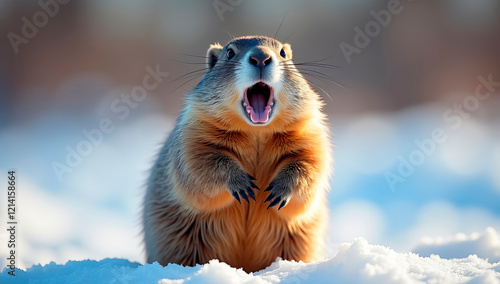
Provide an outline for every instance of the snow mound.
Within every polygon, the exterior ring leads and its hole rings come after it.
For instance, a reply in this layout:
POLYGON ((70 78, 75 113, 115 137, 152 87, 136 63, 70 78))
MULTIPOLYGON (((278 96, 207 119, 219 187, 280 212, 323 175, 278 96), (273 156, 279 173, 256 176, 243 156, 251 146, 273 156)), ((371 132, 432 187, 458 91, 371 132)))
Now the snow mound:
POLYGON ((208 264, 191 267, 185 267, 174 264, 163 267, 157 263, 142 265, 121 259, 106 259, 99 261, 88 260, 82 261, 70 261, 63 265, 52 263, 45 266, 36 265, 24 271, 18 270, 15 277, 8 275, 6 268, 0 276, 0 283, 24 283, 28 282, 49 283, 194 283, 353 283, 500 283, 500 263, 491 263, 474 255, 459 259, 444 259, 436 255, 428 257, 422 257, 413 253, 399 253, 389 248, 376 245, 370 245, 364 238, 357 238, 352 243, 342 244, 336 256, 328 260, 308 264, 300 262, 278 260, 269 267, 256 273, 247 273, 240 269, 233 268, 228 265, 212 259, 208 264))
POLYGON ((436 238, 430 238, 428 237, 422 238, 420 242, 413 251, 424 256, 428 256, 432 254, 436 254, 443 258, 463 258, 474 254, 481 258, 487 259, 492 263, 500 261, 500 232, 497 232, 493 227, 488 227, 482 234, 474 233, 468 236, 462 233, 458 234, 453 237, 445 238, 440 237, 436 238))

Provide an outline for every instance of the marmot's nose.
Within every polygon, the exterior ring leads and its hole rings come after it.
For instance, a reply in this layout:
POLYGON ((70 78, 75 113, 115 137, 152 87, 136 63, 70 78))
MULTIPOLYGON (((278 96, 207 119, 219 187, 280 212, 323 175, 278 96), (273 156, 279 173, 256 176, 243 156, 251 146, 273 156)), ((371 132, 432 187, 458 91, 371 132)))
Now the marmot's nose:
POLYGON ((250 55, 249 60, 252 65, 262 68, 272 63, 272 57, 270 52, 262 48, 255 48, 250 55))

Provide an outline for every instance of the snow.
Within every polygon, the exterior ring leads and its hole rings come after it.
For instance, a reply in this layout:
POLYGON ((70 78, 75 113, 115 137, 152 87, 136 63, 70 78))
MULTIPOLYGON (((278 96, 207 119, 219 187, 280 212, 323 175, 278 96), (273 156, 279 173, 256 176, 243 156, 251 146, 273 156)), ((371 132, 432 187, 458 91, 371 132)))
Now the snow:
POLYGON ((464 234, 458 234, 453 237, 446 238, 440 237, 436 238, 424 237, 413 251, 425 256, 436 254, 443 258, 462 258, 474 253, 479 257, 487 259, 491 262, 500 262, 500 232, 497 232, 493 227, 489 227, 481 234, 474 233, 468 236, 464 234))
MULTIPOLYGON (((7 269, 0 276, 0 282, 25 283, 29 281, 44 283, 65 283, 69 282, 88 283, 229 283, 387 283, 500 283, 500 262, 492 263, 473 254, 464 258, 444 259, 435 254, 425 258, 414 253, 399 253, 387 247, 369 244, 365 238, 357 238, 351 243, 345 243, 341 245, 336 256, 330 259, 306 264, 301 262, 278 260, 264 270, 253 273, 247 273, 240 269, 233 268, 217 260, 212 260, 208 264, 188 267, 172 264, 163 267, 157 263, 142 265, 122 259, 106 259, 99 261, 90 260, 78 261, 70 261, 63 265, 52 263, 44 266, 36 265, 24 271, 17 271, 15 278, 7 274, 7 269)), ((469 240, 456 240, 456 247, 461 243, 468 246, 469 240)), ((479 237, 487 238, 493 232, 489 229, 479 237)), ((483 245, 496 245, 487 241, 483 245)))

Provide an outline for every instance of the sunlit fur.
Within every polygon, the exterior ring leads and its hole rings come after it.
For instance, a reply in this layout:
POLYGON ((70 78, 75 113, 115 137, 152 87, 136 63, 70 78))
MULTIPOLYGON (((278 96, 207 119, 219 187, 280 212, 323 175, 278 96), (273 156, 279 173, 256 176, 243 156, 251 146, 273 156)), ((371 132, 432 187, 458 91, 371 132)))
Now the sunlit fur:
POLYGON ((230 61, 226 61, 227 46, 212 45, 208 55, 215 54, 219 59, 198 85, 187 95, 186 104, 173 131, 160 152, 150 177, 144 203, 144 238, 148 263, 157 261, 161 264, 175 263, 189 266, 205 263, 212 259, 217 259, 249 272, 265 268, 278 258, 309 262, 321 259, 327 219, 326 195, 331 167, 331 151, 325 115, 321 111, 322 99, 297 72, 292 63, 290 47, 268 37, 245 37, 235 39, 228 44, 237 45, 236 56, 230 61), (256 46, 263 46, 273 51, 276 66, 281 73, 275 94, 276 102, 270 121, 265 125, 252 125, 245 116, 241 106, 242 94, 236 83, 245 65, 237 63, 245 59, 245 52, 256 46), (290 176, 292 197, 287 205, 278 211, 278 206, 267 209, 268 203, 263 203, 270 192, 264 192, 270 182, 291 162, 301 171, 299 175, 290 176), (256 202, 251 199, 249 204, 242 200, 241 205, 228 191, 227 180, 233 178, 224 168, 228 165, 238 168, 256 178, 255 183, 261 190, 255 190, 256 202), (287 59, 280 58, 280 48, 287 48, 287 59))

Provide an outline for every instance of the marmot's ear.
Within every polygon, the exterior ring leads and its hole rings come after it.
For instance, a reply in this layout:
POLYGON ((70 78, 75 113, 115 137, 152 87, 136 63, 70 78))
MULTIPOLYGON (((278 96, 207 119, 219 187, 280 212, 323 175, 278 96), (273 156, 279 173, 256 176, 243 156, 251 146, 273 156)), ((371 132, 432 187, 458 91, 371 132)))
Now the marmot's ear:
POLYGON ((287 59, 292 59, 293 55, 292 48, 291 50, 291 45, 287 43, 286 43, 284 44, 283 45, 283 49, 285 50, 287 59))
POLYGON ((219 56, 223 48, 219 43, 215 43, 217 44, 211 44, 207 52, 207 63, 208 67, 210 70, 214 67, 217 62, 219 56))

